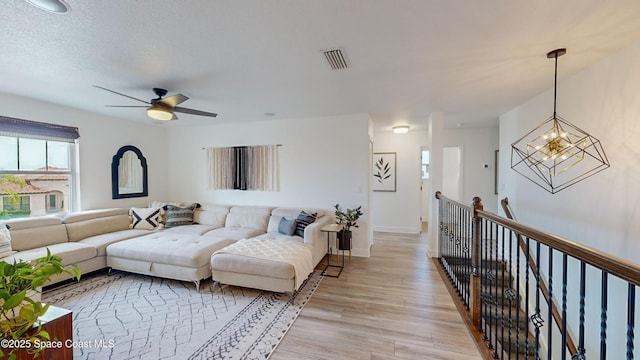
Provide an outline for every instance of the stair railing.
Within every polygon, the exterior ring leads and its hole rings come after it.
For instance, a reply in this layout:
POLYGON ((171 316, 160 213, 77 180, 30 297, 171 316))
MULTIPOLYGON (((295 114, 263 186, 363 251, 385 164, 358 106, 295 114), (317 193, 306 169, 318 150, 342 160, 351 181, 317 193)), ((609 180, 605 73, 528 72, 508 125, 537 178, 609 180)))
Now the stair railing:
POLYGON ((640 285, 640 266, 625 260, 551 234, 526 226, 484 210, 480 198, 474 198, 473 205, 467 205, 447 198, 439 192, 435 195, 439 202, 439 237, 440 263, 466 307, 472 328, 480 332, 493 358, 524 359, 533 358, 587 360, 585 342, 589 342, 589 358, 605 360, 609 356, 613 359, 633 359, 635 352, 635 322, 636 290, 640 285), (578 343, 574 353, 568 345, 570 329, 577 333, 578 343), (608 296, 626 287, 626 297, 608 296), (544 291, 552 301, 550 306, 540 301, 544 291), (626 312, 626 324, 620 324, 620 311, 626 312), (593 286, 599 295, 599 304, 594 304, 593 286), (554 290, 560 304, 560 308, 554 304, 554 290), (626 334, 626 342, 619 340, 621 334, 626 334), (615 316, 615 321, 609 321, 609 313, 615 316), (548 326, 557 321, 561 322, 557 327, 548 326), (587 305, 587 283, 590 297, 587 305), (570 327, 568 314, 572 315, 570 327), (598 318, 592 314, 600 312, 598 318))
MULTIPOLYGON (((549 291, 544 280, 540 279, 540 289, 545 301, 552 306, 552 310, 553 318, 561 333, 566 334, 566 340, 567 348, 571 355, 574 356, 579 353, 570 334, 565 330, 565 326, 555 301, 549 297, 549 291)), ((513 215, 508 202, 508 198, 501 199, 501 206, 505 214, 508 219, 516 221, 513 215)), ((537 271, 536 260, 530 255, 528 264, 532 272, 533 276, 538 276, 537 271)), ((519 234, 517 234, 517 239, 520 250, 524 253, 526 250, 526 240, 519 234)))

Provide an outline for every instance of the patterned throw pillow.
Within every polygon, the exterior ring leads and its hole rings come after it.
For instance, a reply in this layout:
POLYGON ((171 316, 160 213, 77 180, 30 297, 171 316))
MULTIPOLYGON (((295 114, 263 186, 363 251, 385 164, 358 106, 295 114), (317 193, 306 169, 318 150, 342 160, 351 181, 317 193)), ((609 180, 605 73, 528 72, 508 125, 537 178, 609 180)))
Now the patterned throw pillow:
POLYGON ((0 259, 7 257, 13 254, 11 243, 11 238, 8 225, 0 222, 0 259))
POLYGON ((296 229, 295 234, 301 237, 304 237, 304 229, 309 225, 315 221, 317 217, 317 213, 310 214, 303 210, 304 211, 301 211, 296 220, 297 226, 296 224, 296 229))
POLYGON ((294 234, 297 226, 296 220, 294 219, 289 220, 283 217, 280 221, 279 223, 278 230, 279 233, 290 236, 294 234))
POLYGON ((170 205, 163 206, 166 211, 166 218, 165 227, 167 228, 184 225, 189 225, 193 223, 194 210, 202 205, 196 203, 183 207, 170 205))
POLYGON ((133 222, 130 224, 130 228, 135 229, 155 230, 159 228, 161 224, 161 216, 159 207, 141 208, 136 208, 134 207, 130 209, 129 214, 133 222))

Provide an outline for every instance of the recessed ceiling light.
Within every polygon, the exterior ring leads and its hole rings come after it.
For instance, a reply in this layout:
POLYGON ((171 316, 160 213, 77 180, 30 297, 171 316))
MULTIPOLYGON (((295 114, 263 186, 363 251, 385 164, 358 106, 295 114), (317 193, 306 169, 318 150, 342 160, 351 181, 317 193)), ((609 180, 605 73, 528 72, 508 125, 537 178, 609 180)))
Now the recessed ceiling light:
POLYGON ((276 115, 275 113, 267 112, 266 113, 265 111, 264 116, 269 116, 271 117, 276 115))
POLYGON ((34 6, 38 8, 49 12, 58 13, 66 13, 69 7, 60 0, 27 0, 27 2, 34 6))
POLYGON ((399 126, 394 126, 392 127, 393 133, 398 134, 403 134, 408 133, 410 126, 406 125, 397 125, 399 126))

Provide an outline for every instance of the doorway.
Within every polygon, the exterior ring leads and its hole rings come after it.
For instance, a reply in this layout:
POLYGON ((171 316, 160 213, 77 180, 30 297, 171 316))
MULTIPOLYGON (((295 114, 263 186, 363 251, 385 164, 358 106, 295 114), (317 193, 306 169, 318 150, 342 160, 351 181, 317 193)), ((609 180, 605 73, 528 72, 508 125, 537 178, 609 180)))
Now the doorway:
POLYGON ((421 177, 421 233, 428 233, 428 224, 430 203, 430 199, 431 195, 429 192, 429 174, 430 152, 428 147, 421 147, 421 172, 420 170, 421 177))

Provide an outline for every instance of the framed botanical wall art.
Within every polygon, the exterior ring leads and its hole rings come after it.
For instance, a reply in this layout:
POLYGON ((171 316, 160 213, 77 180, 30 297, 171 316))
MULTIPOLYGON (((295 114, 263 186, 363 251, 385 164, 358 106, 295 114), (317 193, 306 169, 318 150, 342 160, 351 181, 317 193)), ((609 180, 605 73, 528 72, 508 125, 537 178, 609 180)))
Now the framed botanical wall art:
POLYGON ((373 191, 396 192, 396 152, 389 153, 373 153, 373 183, 372 185, 373 191))

